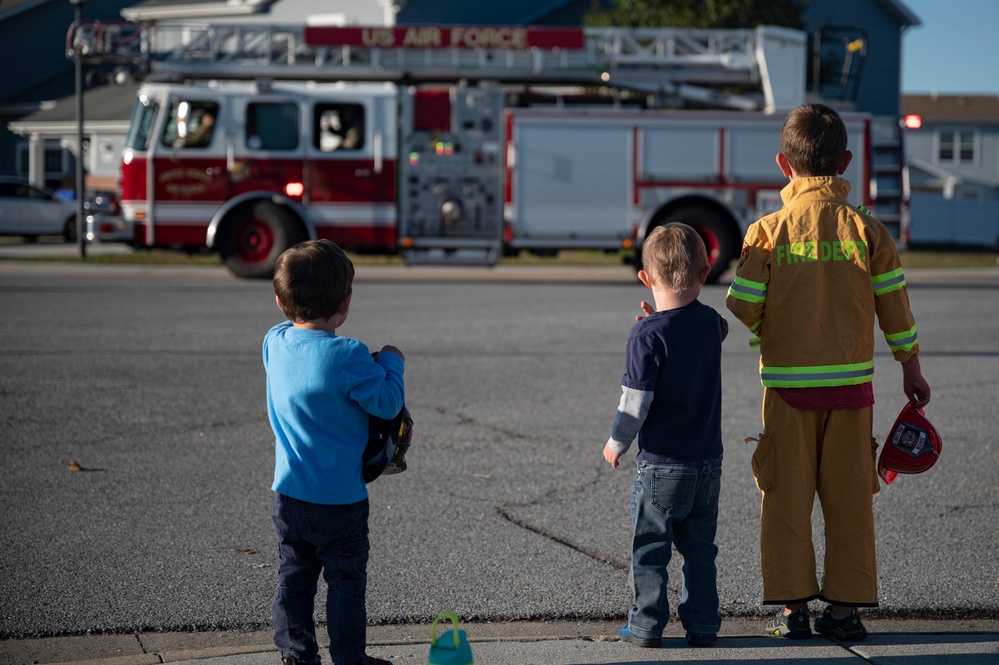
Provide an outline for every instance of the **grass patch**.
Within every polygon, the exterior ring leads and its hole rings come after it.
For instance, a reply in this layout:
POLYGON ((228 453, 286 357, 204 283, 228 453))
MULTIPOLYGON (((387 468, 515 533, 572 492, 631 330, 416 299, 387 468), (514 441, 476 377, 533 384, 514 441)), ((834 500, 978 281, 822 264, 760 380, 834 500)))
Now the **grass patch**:
POLYGON ((900 252, 901 261, 904 268, 961 268, 984 267, 996 267, 999 263, 999 253, 986 251, 964 251, 921 249, 911 249, 900 252))
POLYGON ((0 260, 32 262, 101 264, 106 265, 172 265, 221 266, 222 262, 217 254, 207 253, 187 253, 180 251, 155 249, 151 250, 138 250, 125 254, 100 254, 88 253, 87 257, 82 260, 77 256, 58 255, 42 256, 4 257, 0 260))
MULTIPOLYGON (((130 253, 114 254, 89 254, 83 262, 89 264, 222 266, 221 260, 217 254, 206 251, 189 253, 181 251, 162 249, 138 249, 130 253)), ((973 268, 996 267, 999 263, 999 253, 993 251, 940 249, 921 248, 901 251, 900 256, 904 268, 973 268)), ((635 252, 626 250, 607 252, 599 250, 563 250, 549 256, 539 256, 525 251, 513 256, 504 256, 499 263, 507 265, 553 265, 620 266, 630 261, 635 252)), ((398 255, 347 252, 351 259, 357 265, 405 265, 403 258, 398 255)), ((1 260, 80 263, 78 256, 28 256, 1 260)))

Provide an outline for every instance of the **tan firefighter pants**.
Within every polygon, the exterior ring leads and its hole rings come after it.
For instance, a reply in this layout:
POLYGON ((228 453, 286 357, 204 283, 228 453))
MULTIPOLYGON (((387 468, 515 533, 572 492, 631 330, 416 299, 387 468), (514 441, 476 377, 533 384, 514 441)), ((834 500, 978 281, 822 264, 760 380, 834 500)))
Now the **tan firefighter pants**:
POLYGON ((763 494, 761 514, 761 562, 765 604, 789 604, 819 598, 835 604, 877 607, 877 581, 872 496, 879 488, 876 467, 877 442, 872 437, 873 407, 828 411, 791 409, 773 389, 765 389, 763 408, 764 430, 752 459, 753 473, 763 494), (824 581, 819 586, 812 535, 811 519, 815 494, 819 496, 825 523, 824 581))

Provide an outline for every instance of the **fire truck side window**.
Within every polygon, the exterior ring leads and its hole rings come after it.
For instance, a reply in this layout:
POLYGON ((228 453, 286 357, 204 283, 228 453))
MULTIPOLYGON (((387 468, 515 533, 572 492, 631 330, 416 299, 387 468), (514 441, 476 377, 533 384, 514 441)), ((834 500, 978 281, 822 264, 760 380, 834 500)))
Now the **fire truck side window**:
POLYGON ((322 152, 331 152, 339 150, 361 150, 364 145, 364 107, 359 104, 338 104, 327 103, 316 105, 314 109, 313 122, 313 145, 322 152))
POLYGON ((172 105, 169 118, 162 137, 162 144, 167 147, 180 148, 205 148, 209 146, 213 137, 216 119, 218 115, 218 104, 213 102, 191 101, 181 101, 172 105))
POLYGON ((246 127, 246 147, 253 150, 293 150, 298 147, 299 137, 299 110, 296 102, 252 102, 247 104, 246 127))

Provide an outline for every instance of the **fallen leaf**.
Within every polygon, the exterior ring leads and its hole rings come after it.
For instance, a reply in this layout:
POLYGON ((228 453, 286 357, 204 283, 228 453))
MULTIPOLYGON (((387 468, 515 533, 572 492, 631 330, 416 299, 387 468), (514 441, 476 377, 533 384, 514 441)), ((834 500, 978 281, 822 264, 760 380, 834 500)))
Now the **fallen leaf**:
POLYGON ((236 552, 249 555, 257 553, 254 549, 250 548, 237 548, 236 552))
POLYGON ((68 467, 69 472, 79 472, 87 470, 79 464, 76 460, 70 460, 68 467))

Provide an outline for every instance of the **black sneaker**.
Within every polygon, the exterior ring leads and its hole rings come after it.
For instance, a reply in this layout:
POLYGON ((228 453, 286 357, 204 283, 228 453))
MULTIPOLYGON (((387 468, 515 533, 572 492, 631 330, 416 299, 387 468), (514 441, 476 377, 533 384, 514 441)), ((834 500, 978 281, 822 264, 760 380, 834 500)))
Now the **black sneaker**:
POLYGON ((865 639, 869 634, 860 619, 858 612, 854 611, 844 618, 835 618, 832 613, 832 607, 828 606, 821 616, 814 621, 816 632, 826 636, 831 636, 840 641, 857 641, 865 639))
MULTIPOLYGON (((282 665, 307 665, 300 661, 294 656, 285 656, 287 657, 282 657, 281 661, 282 665)), ((322 662, 319 660, 314 661, 317 665, 322 662)))
POLYGON ((702 648, 713 646, 717 640, 717 634, 686 633, 686 639, 689 646, 702 648))
POLYGON ((809 624, 809 615, 806 607, 785 615, 783 608, 773 617, 768 625, 768 632, 776 636, 792 639, 806 639, 812 635, 809 624))
POLYGON ((638 636, 631 632, 628 624, 624 624, 619 631, 619 636, 622 641, 644 648, 657 648, 661 646, 661 638, 643 638, 638 636))
POLYGON ((349 665, 394 665, 391 661, 386 660, 375 657, 369 655, 365 655, 363 658, 352 663, 349 665))

